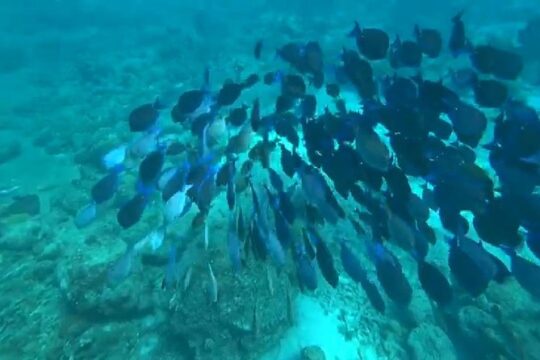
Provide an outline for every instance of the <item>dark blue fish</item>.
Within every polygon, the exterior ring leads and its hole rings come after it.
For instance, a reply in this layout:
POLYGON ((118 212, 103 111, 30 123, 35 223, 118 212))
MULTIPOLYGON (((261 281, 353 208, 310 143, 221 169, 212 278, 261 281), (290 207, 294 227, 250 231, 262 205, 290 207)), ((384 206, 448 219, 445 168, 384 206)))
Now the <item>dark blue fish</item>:
POLYGON ((473 83, 473 89, 475 97, 475 102, 480 106, 488 108, 498 108, 502 107, 509 97, 509 90, 507 86, 503 83, 497 80, 491 79, 479 79, 473 83))
POLYGON ((181 167, 177 168, 172 176, 168 180, 163 187, 162 192, 162 198, 163 202, 167 202, 173 195, 177 193, 183 189, 186 182, 186 178, 189 172, 190 166, 188 162, 185 162, 181 167))
POLYGON ((416 42, 407 40, 402 41, 398 36, 391 47, 390 54, 390 63, 393 68, 408 67, 417 68, 421 66, 422 60, 422 51, 420 47, 416 42))
POLYGON ((261 261, 265 261, 268 256, 268 252, 267 248, 263 234, 261 234, 259 224, 256 216, 254 216, 251 222, 250 233, 251 245, 251 249, 256 259, 261 261))
POLYGON ((453 25, 449 41, 449 47, 451 54, 455 57, 468 51, 470 47, 469 42, 467 39, 465 31, 465 26, 461 18, 462 18, 464 11, 461 11, 452 18, 453 25))
POLYGON ((299 159, 294 149, 292 152, 286 149, 284 145, 280 143, 281 155, 280 160, 282 169, 285 174, 290 177, 293 177, 297 169, 300 165, 299 159))
POLYGON ((176 245, 171 244, 168 254, 168 258, 164 278, 162 282, 162 288, 168 290, 172 290, 176 288, 178 280, 177 263, 177 252, 178 250, 176 245))
POLYGON ((341 242, 341 259, 344 270, 354 281, 360 283, 365 292, 372 306, 381 314, 385 312, 385 303, 376 285, 369 279, 365 270, 362 266, 359 259, 353 253, 343 240, 341 242))
POLYGON ((236 159, 232 159, 229 163, 228 169, 229 173, 227 184, 227 202, 228 206, 231 211, 234 209, 236 201, 236 183, 235 176, 236 170, 235 163, 236 159))
POLYGON ((318 234, 312 229, 304 229, 311 243, 315 246, 316 250, 316 259, 322 274, 325 279, 333 288, 337 288, 339 281, 339 276, 335 267, 333 258, 331 253, 327 246, 323 241, 319 234, 318 234))
POLYGON ((511 272, 523 289, 530 293, 535 299, 540 299, 540 266, 516 254, 515 249, 505 248, 503 249, 511 256, 511 272))
POLYGON ((529 230, 527 231, 526 242, 528 247, 531 251, 536 257, 536 258, 540 259, 540 231, 534 230, 529 230))
POLYGON ((109 200, 113 197, 117 190, 119 181, 119 176, 117 172, 111 172, 101 179, 92 187, 91 192, 91 196, 93 201, 97 204, 101 204, 109 200))
POLYGON ((459 101, 450 103, 446 112, 452 123, 455 132, 458 138, 461 142, 474 148, 477 146, 487 127, 487 119, 484 113, 480 110, 473 106, 461 101, 459 101))
POLYGON ((244 242, 246 239, 246 235, 247 235, 246 231, 246 227, 245 220, 243 215, 243 211, 241 206, 238 206, 237 221, 237 226, 236 224, 237 229, 238 237, 241 242, 244 242))
POLYGON ((260 60, 261 56, 262 49, 263 43, 263 41, 262 40, 258 40, 255 45, 254 50, 254 55, 255 59, 260 60))
POLYGON ((401 305, 408 305, 412 298, 412 289, 407 279, 403 273, 401 265, 395 255, 393 254, 381 244, 378 243, 374 245, 374 254, 377 277, 379 281, 389 298, 401 305))
POLYGON ((236 273, 240 272, 241 266, 241 245, 240 240, 238 236, 237 222, 234 213, 230 213, 229 224, 227 236, 227 245, 229 257, 234 271, 236 273))
POLYGON ((503 80, 516 80, 522 71, 524 66, 523 61, 520 55, 509 51, 496 48, 490 45, 481 45, 473 48, 470 56, 473 66, 481 73, 494 75, 496 77, 503 80))
POLYGON ((152 129, 156 124, 159 118, 159 113, 158 108, 156 103, 147 103, 149 104, 144 104, 132 110, 130 114, 128 119, 129 127, 131 132, 146 132, 152 129))
POLYGON ((423 28, 421 29, 417 24, 414 29, 414 33, 417 41, 423 53, 429 57, 434 58, 438 57, 442 49, 442 37, 439 31, 435 29, 423 28))
POLYGON ((283 216, 280 212, 275 212, 274 215, 275 220, 276 234, 280 242, 285 249, 289 247, 292 240, 291 230, 288 224, 283 216))
POLYGON ((453 291, 447 279, 438 268, 421 258, 418 262, 418 277, 421 285, 427 295, 439 305, 444 306, 450 304, 453 298, 453 291))
POLYGON ((283 181, 280 176, 274 169, 270 168, 268 170, 269 174, 270 182, 275 190, 279 192, 283 191, 284 187, 283 181))
POLYGON ((145 188, 150 188, 154 187, 163 167, 165 159, 165 153, 160 149, 149 153, 141 162, 139 166, 138 178, 140 185, 145 188))
POLYGON ((389 37, 387 33, 380 29, 374 28, 361 28, 357 20, 353 29, 348 35, 355 38, 359 52, 369 60, 380 60, 385 58, 389 47, 389 37))
POLYGON ((301 288, 306 288, 311 291, 313 291, 318 287, 317 273, 313 262, 313 258, 311 258, 307 255, 304 247, 301 242, 297 242, 293 253, 293 257, 295 261, 296 271, 298 280, 301 288))
POLYGON ((141 218, 145 208, 147 204, 147 199, 144 195, 140 194, 136 194, 135 196, 122 205, 117 215, 117 222, 125 229, 129 228, 139 222, 141 218))
POLYGON ((460 286, 464 288, 471 296, 476 297, 483 293, 487 288, 490 278, 480 266, 479 262, 476 262, 459 244, 459 240, 456 235, 450 243, 450 251, 448 259, 448 263, 451 271, 460 286))

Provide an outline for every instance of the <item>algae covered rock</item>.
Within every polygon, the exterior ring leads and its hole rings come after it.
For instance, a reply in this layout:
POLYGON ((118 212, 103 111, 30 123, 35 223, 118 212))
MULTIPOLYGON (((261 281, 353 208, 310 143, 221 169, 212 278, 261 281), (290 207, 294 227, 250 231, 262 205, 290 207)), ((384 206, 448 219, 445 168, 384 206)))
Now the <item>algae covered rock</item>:
POLYGON ((300 360, 325 360, 326 358, 324 353, 322 349, 318 346, 308 346, 306 347, 302 348, 300 360))
POLYGON ((412 353, 412 359, 419 360, 457 360, 453 344, 443 330, 434 325, 428 324, 421 324, 410 333, 407 341, 412 353))
POLYGON ((170 318, 171 333, 177 343, 184 343, 197 360, 220 358, 220 354, 227 354, 227 359, 257 359, 275 346, 292 323, 292 298, 294 291, 285 272, 278 273, 273 267, 255 264, 237 274, 233 273, 228 262, 220 255, 219 260, 212 263, 212 268, 218 283, 218 301, 214 302, 209 295, 210 280, 207 263, 193 265, 191 283, 171 311, 170 318))
POLYGON ((147 290, 152 287, 142 274, 133 274, 121 283, 111 287, 107 280, 107 267, 99 265, 87 266, 83 264, 73 264, 68 267, 58 267, 57 272, 57 281, 62 295, 69 309, 79 315, 93 319, 111 320, 139 318, 153 312, 156 305, 153 293, 147 290))

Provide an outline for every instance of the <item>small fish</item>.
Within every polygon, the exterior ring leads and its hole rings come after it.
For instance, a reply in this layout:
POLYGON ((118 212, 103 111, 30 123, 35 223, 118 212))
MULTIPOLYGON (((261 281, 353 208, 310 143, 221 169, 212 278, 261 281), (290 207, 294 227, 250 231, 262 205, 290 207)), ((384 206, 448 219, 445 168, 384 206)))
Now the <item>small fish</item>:
POLYGON ((254 50, 254 55, 255 59, 259 60, 261 59, 261 55, 262 51, 263 42, 262 40, 258 40, 255 45, 254 50))
POLYGON ((102 160, 104 167, 108 170, 112 170, 121 166, 124 162, 126 158, 127 152, 127 145, 122 145, 110 151, 103 156, 102 160))
POLYGON ((306 288, 311 291, 313 291, 317 288, 318 284, 318 279, 316 270, 313 263, 313 259, 309 257, 306 253, 304 246, 301 241, 295 244, 295 249, 293 255, 295 261, 296 269, 296 273, 301 289, 306 288))
POLYGON ((184 185, 183 189, 174 194, 170 199, 166 201, 164 208, 164 213, 166 221, 168 224, 173 222, 178 219, 185 214, 186 209, 189 205, 186 194, 193 185, 184 185))
POLYGON ((231 262, 233 269, 233 273, 238 273, 241 269, 241 244, 238 235, 236 225, 236 218, 233 212, 229 217, 229 223, 227 235, 227 243, 229 258, 231 262))
POLYGON ((274 169, 270 168, 268 168, 269 178, 273 188, 278 192, 283 191, 284 187, 283 181, 280 176, 274 169))
POLYGON ((275 292, 274 283, 272 272, 272 271, 268 265, 265 266, 266 270, 266 274, 267 284, 269 291, 270 295, 273 296, 275 292))
POLYGON ((75 221, 74 221, 77 228, 81 229, 89 225, 95 220, 97 213, 97 209, 96 204, 93 202, 89 204, 80 209, 77 213, 75 217, 75 221))
POLYGON ((218 301, 218 283, 214 274, 212 267, 210 263, 208 263, 208 270, 210 282, 208 292, 209 290, 209 295, 211 303, 217 303, 218 301))
POLYGON ((133 246, 128 246, 125 252, 113 265, 107 272, 107 278, 110 285, 116 285, 124 281, 128 277, 132 270, 133 264, 133 260, 136 253, 133 246))
POLYGON ((435 29, 423 28, 422 30, 417 24, 414 28, 414 33, 417 41, 421 49, 424 54, 431 58, 435 58, 439 56, 442 48, 442 37, 439 31, 435 29))
POLYGON ((186 292, 188 289, 191 283, 193 268, 192 266, 189 266, 185 274, 183 282, 183 292, 186 292))
POLYGON ((205 220, 204 223, 204 247, 205 251, 207 251, 209 246, 209 233, 208 220, 205 220))
POLYGON ((167 290, 171 290, 175 288, 177 284, 178 280, 177 263, 176 256, 177 258, 177 248, 174 244, 170 246, 167 264, 164 278, 162 284, 162 288, 167 290))
POLYGON ((465 26, 462 20, 462 17, 465 11, 461 11, 452 18, 453 25, 449 41, 449 47, 451 54, 455 57, 465 52, 469 49, 469 42, 466 36, 465 30, 465 26))

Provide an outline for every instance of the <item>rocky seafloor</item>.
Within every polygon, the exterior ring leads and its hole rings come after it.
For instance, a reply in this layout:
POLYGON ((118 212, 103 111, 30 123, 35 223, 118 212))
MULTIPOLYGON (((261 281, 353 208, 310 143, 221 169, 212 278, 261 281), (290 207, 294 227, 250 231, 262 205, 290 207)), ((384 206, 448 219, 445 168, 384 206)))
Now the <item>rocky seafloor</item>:
MULTIPOLYGON (((203 64, 209 65, 216 85, 227 78, 275 68, 274 58, 256 67, 250 58, 255 37, 270 38, 264 45, 269 49, 292 39, 318 39, 329 54, 338 52, 353 19, 370 17, 371 24, 388 26, 397 31, 414 21, 396 22, 398 9, 385 13, 372 2, 352 6, 338 1, 332 18, 316 14, 304 18, 302 4, 292 14, 283 3, 278 11, 259 1, 249 10, 218 7, 215 14, 200 8, 170 17, 164 22, 126 15, 114 21, 122 8, 109 12, 102 24, 75 18, 59 22, 62 16, 37 17, 37 24, 14 27, 3 18, 4 27, 10 26, 12 37, 0 39, 0 144, 0 343, 0 359, 247 359, 279 360, 298 359, 540 359, 540 306, 511 279, 503 284, 491 284, 486 293, 476 299, 458 293, 457 306, 443 313, 434 307, 419 287, 413 258, 394 247, 415 290, 409 309, 393 307, 383 317, 370 307, 363 291, 343 274, 338 291, 324 286, 312 294, 302 294, 295 284, 293 274, 249 261, 241 275, 232 274, 225 247, 228 213, 222 194, 209 214, 210 240, 208 252, 203 249, 203 229, 191 227, 194 210, 173 228, 172 236, 182 238, 181 281, 176 291, 163 290, 161 284, 168 253, 165 246, 155 251, 147 248, 133 266, 133 273, 125 282, 113 287, 107 285, 106 274, 112 263, 122 255, 127 244, 139 240, 155 228, 160 216, 157 203, 136 228, 120 232, 114 216, 117 205, 129 194, 131 186, 122 186, 116 203, 100 210, 99 219, 85 230, 76 229, 73 220, 78 209, 88 201, 88 190, 101 175, 99 160, 106 151, 129 139, 125 121, 130 109, 159 95, 173 96, 200 83, 203 64), (219 303, 209 302, 207 267, 209 260, 219 280, 219 303)), ((496 20, 472 23, 470 30, 504 43, 509 36, 495 27, 496 20)), ((447 271, 443 230, 438 230, 438 242, 430 254, 433 261, 447 271)), ((322 235, 331 240, 337 233, 353 233, 344 223, 336 228, 325 228, 322 235)), ((522 14, 519 9, 509 13, 508 28, 513 28, 522 14)), ((528 82, 520 93, 534 97, 539 89, 528 82)), ((165 132, 178 134, 181 130, 166 121, 165 132)), ((417 21, 433 21, 428 14, 420 13, 417 21)), ((88 10, 79 13, 79 17, 88 16, 88 10)), ((55 8, 35 10, 55 12, 55 8)), ((249 202, 245 193, 240 201, 249 202)))

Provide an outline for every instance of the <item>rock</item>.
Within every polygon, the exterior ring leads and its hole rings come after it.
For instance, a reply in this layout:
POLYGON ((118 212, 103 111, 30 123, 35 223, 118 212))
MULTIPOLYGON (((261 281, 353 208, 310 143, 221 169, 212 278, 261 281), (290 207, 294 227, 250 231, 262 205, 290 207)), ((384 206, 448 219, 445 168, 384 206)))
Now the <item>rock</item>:
POLYGON ((412 353, 412 359, 419 360, 453 360, 457 359, 454 347, 452 343, 443 330, 434 325, 428 324, 421 324, 412 331, 409 336, 407 341, 412 353))
POLYGON ((301 360, 325 360, 326 358, 324 353, 322 349, 318 346, 314 345, 315 346, 308 346, 303 348, 301 352, 301 360))

